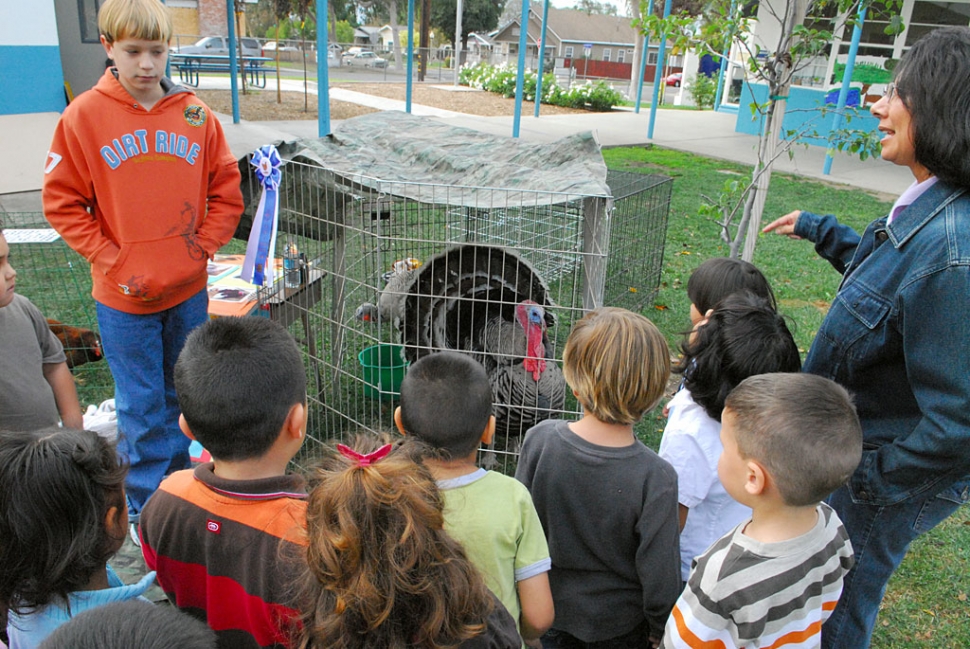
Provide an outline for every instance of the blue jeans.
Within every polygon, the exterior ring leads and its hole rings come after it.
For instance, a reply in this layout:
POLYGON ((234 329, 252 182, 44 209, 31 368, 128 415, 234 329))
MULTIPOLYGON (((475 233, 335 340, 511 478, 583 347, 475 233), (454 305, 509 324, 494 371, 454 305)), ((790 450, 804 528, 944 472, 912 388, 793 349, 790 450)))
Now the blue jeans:
POLYGON ((822 627, 822 647, 826 649, 862 649, 868 647, 880 604, 890 578, 903 559, 912 541, 945 520, 967 501, 970 490, 970 484, 963 479, 937 495, 916 497, 892 506, 877 506, 855 501, 847 487, 843 486, 829 497, 828 502, 837 512, 849 535, 855 555, 855 565, 845 578, 843 592, 833 613, 822 627))
POLYGON ((142 507, 167 474, 190 466, 188 451, 189 440, 181 433, 178 423, 180 411, 174 385, 174 367, 188 334, 207 320, 208 293, 204 290, 179 305, 154 314, 129 314, 97 303, 97 316, 104 353, 115 382, 115 395, 119 434, 118 451, 129 459, 130 468, 126 481, 126 490, 132 522, 136 522, 142 507))

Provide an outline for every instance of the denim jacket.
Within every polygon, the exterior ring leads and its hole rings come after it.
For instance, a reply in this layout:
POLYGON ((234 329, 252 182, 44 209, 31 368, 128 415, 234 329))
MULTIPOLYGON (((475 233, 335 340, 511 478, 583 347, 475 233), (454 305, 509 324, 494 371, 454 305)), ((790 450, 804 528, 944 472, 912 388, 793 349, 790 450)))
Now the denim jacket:
POLYGON ((863 459, 848 484, 855 501, 882 506, 894 504, 915 496, 937 494, 970 473, 970 193, 940 182, 929 188, 887 226, 885 217, 872 222, 861 237, 852 229, 838 223, 834 217, 801 212, 794 233, 815 243, 817 252, 843 274, 842 284, 805 360, 804 370, 836 380, 853 394, 865 437, 863 459))

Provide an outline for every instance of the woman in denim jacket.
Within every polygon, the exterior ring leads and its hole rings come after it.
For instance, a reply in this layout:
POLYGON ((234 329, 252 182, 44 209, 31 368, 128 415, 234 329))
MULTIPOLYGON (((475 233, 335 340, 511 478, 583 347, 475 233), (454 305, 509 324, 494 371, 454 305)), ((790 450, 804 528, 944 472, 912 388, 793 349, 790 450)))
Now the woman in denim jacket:
POLYGON ((870 224, 861 236, 832 217, 797 210, 767 225, 763 230, 815 242, 816 251, 844 275, 841 286, 805 361, 804 370, 836 380, 853 393, 864 432, 864 457, 849 482, 829 498, 849 533, 857 559, 835 611, 823 628, 823 646, 829 649, 867 648, 886 584, 914 539, 943 521, 968 499, 970 468, 970 131, 970 28, 941 28, 920 39, 901 60, 885 96, 870 109, 883 133, 881 157, 911 170, 916 180, 895 203, 889 215, 870 224))

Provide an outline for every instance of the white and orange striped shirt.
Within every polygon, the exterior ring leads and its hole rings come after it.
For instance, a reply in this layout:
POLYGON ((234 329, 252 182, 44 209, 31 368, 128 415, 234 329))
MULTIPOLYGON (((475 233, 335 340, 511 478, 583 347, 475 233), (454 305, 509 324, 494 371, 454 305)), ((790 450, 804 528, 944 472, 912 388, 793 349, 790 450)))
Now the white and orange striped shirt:
POLYGON ((687 586, 676 604, 666 625, 662 647, 666 649, 808 649, 820 646, 821 626, 834 609, 842 590, 844 576, 854 563, 852 548, 846 532, 835 511, 823 503, 818 506, 818 521, 814 528, 805 534, 783 542, 761 543, 741 533, 749 521, 745 521, 716 542, 695 561, 687 586))

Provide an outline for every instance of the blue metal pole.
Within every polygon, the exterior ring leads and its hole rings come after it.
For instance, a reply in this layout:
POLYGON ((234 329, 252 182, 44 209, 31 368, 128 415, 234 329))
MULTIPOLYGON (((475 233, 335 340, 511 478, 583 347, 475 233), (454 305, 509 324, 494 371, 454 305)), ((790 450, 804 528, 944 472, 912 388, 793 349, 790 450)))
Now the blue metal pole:
POLYGON ((520 32, 516 86, 514 114, 513 129, 512 138, 518 138, 520 129, 522 97, 524 89, 525 53, 527 45, 527 40, 529 21, 529 0, 522 0, 522 11, 520 25, 520 32))
MULTIPOLYGON (((841 126, 843 110, 844 111, 854 67, 856 56, 861 39, 863 24, 866 12, 866 6, 862 4, 859 11, 857 22, 854 29, 838 99, 837 106, 832 125, 832 133, 836 132, 841 126)), ((827 152, 823 168, 823 175, 830 175, 833 159, 831 153, 827 152)))
POLYGON ((226 0, 227 8, 228 37, 229 43, 229 51, 231 94, 233 123, 236 124, 240 123, 239 99, 238 94, 238 70, 236 38, 234 20, 235 11, 234 0, 226 0))
POLYGON ((328 33, 329 13, 328 0, 317 0, 317 17, 316 28, 318 81, 317 85, 318 103, 318 138, 331 134, 329 96, 329 44, 328 33), (324 19, 320 20, 321 15, 324 19))
MULTIPOLYGON (((635 106, 635 113, 639 115, 641 104, 645 73, 649 49, 649 37, 644 34, 637 86, 637 94, 635 106)), ((652 15, 654 6, 654 0, 649 0, 646 15, 652 15)))
MULTIPOLYGON (((665 63, 666 49, 666 34, 664 33, 659 44, 658 57, 655 75, 648 129, 648 138, 652 140, 655 124, 656 112, 658 107, 659 93, 661 85, 663 81, 662 76, 665 63)), ((663 19, 668 18, 671 10, 671 0, 665 0, 663 19)))
POLYGON ((407 62, 406 69, 407 73, 406 90, 406 113, 410 114, 412 105, 413 69, 414 47, 415 0, 408 0, 408 43, 407 62))
POLYGON ((550 0, 544 0, 539 51, 538 74, 536 88, 534 114, 535 117, 539 117, 542 92, 542 88, 544 68, 544 54, 546 46, 546 37, 548 14, 550 0))
MULTIPOLYGON (((717 89, 715 96, 714 111, 718 110, 720 106, 723 93, 724 77, 726 71, 728 59, 730 57, 731 43, 734 33, 732 28, 728 35, 727 44, 722 54, 719 68, 717 89)), ((737 0, 732 0, 729 17, 733 21, 735 16, 737 0)))
MULTIPOLYGON (((166 61, 165 72, 165 76, 171 79, 171 66, 170 57, 167 56, 166 61)), ((162 5, 166 4, 166 0, 161 0, 162 5)), ((169 43, 168 45, 170 45, 170 41, 169 43)))

